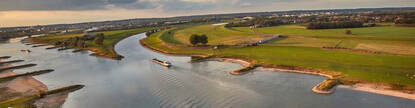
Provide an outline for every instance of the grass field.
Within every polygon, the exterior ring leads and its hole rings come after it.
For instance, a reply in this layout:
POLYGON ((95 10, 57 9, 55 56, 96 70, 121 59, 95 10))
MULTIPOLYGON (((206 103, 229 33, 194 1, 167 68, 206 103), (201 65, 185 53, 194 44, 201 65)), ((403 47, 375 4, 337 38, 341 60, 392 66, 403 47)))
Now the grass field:
POLYGON ((232 45, 256 41, 261 40, 273 34, 280 34, 289 37, 287 38, 282 38, 268 43, 265 45, 274 46, 290 46, 313 47, 332 47, 337 46, 346 48, 364 50, 403 55, 415 55, 415 27, 405 27, 395 26, 389 23, 380 23, 378 27, 355 28, 309 30, 301 25, 286 25, 251 29, 248 27, 240 27, 226 28, 223 26, 214 26, 210 24, 201 25, 197 25, 190 27, 185 26, 174 30, 169 31, 169 33, 163 34, 161 37, 162 40, 168 43, 180 45, 190 45, 188 39, 193 34, 206 34, 209 39, 209 45, 217 45, 221 44, 226 45, 232 45), (345 30, 352 30, 352 35, 345 34, 345 30))
MULTIPOLYGON (((227 35, 217 36, 208 41, 218 44, 220 40, 233 39, 241 35, 233 37, 232 33, 237 34, 241 34, 245 33, 249 35, 254 34, 259 34, 268 33, 290 35, 290 38, 280 39, 268 44, 255 47, 237 48, 230 48, 218 50, 209 50, 178 48, 172 48, 165 46, 164 42, 170 43, 159 39, 164 34, 172 31, 171 29, 154 34, 143 40, 150 47, 166 52, 180 54, 214 54, 220 57, 226 57, 246 59, 251 60, 257 63, 265 65, 276 65, 291 66, 309 68, 335 72, 339 72, 342 74, 341 81, 358 81, 390 84, 397 85, 403 85, 410 88, 415 88, 415 79, 410 78, 415 74, 415 56, 407 56, 387 54, 370 54, 366 53, 342 51, 321 49, 319 46, 330 46, 338 44, 341 40, 343 46, 362 46, 362 43, 384 44, 385 46, 397 45, 409 47, 415 43, 401 39, 409 39, 413 37, 410 33, 412 28, 394 28, 398 30, 403 30, 404 33, 395 33, 400 38, 397 40, 387 40, 393 37, 386 34, 376 32, 381 31, 376 29, 386 29, 392 26, 365 28, 356 28, 351 30, 356 32, 356 36, 351 36, 354 38, 349 38, 343 39, 344 33, 344 29, 316 30, 307 30, 297 25, 284 26, 264 28, 254 32, 246 28, 227 28, 215 29, 222 33, 224 29, 235 31, 227 35), (363 38, 357 37, 359 33, 366 34, 361 37, 376 37, 374 38, 363 38), (322 33, 326 35, 316 35, 322 33), (296 29, 289 31, 284 30, 296 29), (370 32, 372 33, 367 33, 364 31, 370 32), (276 31, 283 31, 281 32, 274 32, 276 31), (383 39, 376 39, 378 37, 383 39)), ((196 26, 178 31, 174 34, 174 38, 186 44, 185 39, 178 38, 186 38, 186 33, 197 33, 197 31, 202 31, 217 32, 209 26, 196 26)), ((211 33, 208 36, 215 34, 211 33)))
MULTIPOLYGON (((173 28, 173 29, 168 30, 155 33, 148 37, 143 39, 143 42, 145 42, 145 44, 152 47, 162 51, 173 53, 193 54, 212 54, 212 50, 208 50, 192 49, 191 50, 179 48, 171 47, 165 47, 164 42, 166 41, 161 40, 161 36, 165 36, 168 35, 169 30, 171 32, 175 30, 177 28, 173 28)), ((175 43, 171 43, 169 44, 173 44, 175 43)))
POLYGON ((208 37, 208 44, 211 45, 216 45, 220 44, 229 45, 233 45, 237 44, 250 42, 264 39, 267 37, 257 34, 256 34, 249 32, 242 32, 230 30, 226 28, 222 25, 218 26, 215 26, 210 24, 208 25, 203 25, 192 27, 185 28, 181 30, 174 31, 174 40, 176 40, 181 43, 185 44, 190 45, 189 40, 190 36, 193 34, 200 34, 198 35, 206 34, 208 37))
MULTIPOLYGON (((100 33, 104 33, 105 37, 103 44, 104 45, 100 45, 94 44, 92 40, 88 41, 86 41, 86 44, 89 46, 88 49, 91 49, 95 51, 95 55, 101 56, 105 57, 119 59, 117 58, 121 56, 114 51, 114 45, 119 41, 125 38, 136 34, 145 32, 150 30, 154 28, 137 28, 139 29, 119 30, 111 31, 97 32, 100 33)), ((63 41, 73 37, 83 36, 83 34, 63 34, 59 35, 55 35, 45 36, 41 37, 33 38, 33 41, 40 43, 54 44, 55 42, 59 41, 63 41)))
POLYGON ((253 30, 246 27, 239 27, 231 28, 230 30, 245 32, 252 32, 258 34, 279 34, 289 36, 288 38, 280 39, 267 44, 267 45, 282 46, 298 46, 311 47, 336 46, 354 49, 359 49, 375 51, 388 53, 392 54, 411 55, 415 55, 415 27, 402 27, 394 26, 390 24, 382 24, 378 27, 358 28, 332 29, 312 30, 305 29, 305 27, 300 25, 287 25, 271 27, 259 28, 253 30), (351 30, 353 35, 346 35, 344 30, 351 30))
POLYGON ((299 25, 285 25, 281 26, 267 27, 262 28, 258 28, 253 30, 249 29, 249 27, 235 27, 231 29, 247 32, 252 32, 268 34, 280 34, 284 35, 303 36, 314 36, 325 37, 323 36, 330 37, 348 37, 352 36, 361 37, 376 37, 397 38, 415 38, 415 27, 401 27, 390 25, 384 25, 377 27, 354 28, 330 29, 312 30, 307 29, 303 26, 299 25), (351 30, 353 35, 346 35, 345 32, 346 29, 351 30))
POLYGON ((319 48, 303 47, 279 46, 260 46, 258 47, 253 47, 233 49, 227 49, 218 51, 220 56, 234 57, 250 59, 262 64, 272 64, 305 67, 310 67, 316 69, 320 69, 339 72, 343 73, 346 77, 344 78, 351 80, 361 80, 373 82, 381 82, 394 83, 408 85, 415 85, 415 80, 408 77, 407 75, 415 75, 415 57, 409 56, 378 55, 357 53, 355 52, 345 52, 329 50, 323 50, 319 48))

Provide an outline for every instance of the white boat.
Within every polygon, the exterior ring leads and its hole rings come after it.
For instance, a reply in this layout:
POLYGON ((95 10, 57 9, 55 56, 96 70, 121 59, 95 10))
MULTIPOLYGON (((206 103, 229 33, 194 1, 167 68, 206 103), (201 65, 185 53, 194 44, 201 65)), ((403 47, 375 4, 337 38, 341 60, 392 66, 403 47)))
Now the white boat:
POLYGON ((171 67, 172 66, 170 62, 159 60, 154 58, 154 59, 151 60, 151 61, 159 64, 166 67, 171 67))
POLYGON ((21 50, 21 52, 29 53, 32 52, 28 49, 24 49, 26 50, 21 50))

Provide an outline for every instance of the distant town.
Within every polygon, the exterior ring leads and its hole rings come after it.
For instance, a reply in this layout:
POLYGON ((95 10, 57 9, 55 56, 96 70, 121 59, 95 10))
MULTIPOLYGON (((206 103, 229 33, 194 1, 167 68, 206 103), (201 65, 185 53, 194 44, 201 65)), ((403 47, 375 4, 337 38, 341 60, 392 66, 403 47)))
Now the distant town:
POLYGON ((290 11, 268 12, 246 13, 220 14, 189 16, 185 16, 166 18, 142 18, 122 20, 98 22, 92 22, 69 24, 42 25, 18 27, 6 27, 0 28, 0 40, 4 40, 15 37, 31 36, 52 34, 73 33, 80 33, 94 31, 99 31, 116 30, 137 28, 144 27, 159 27, 163 26, 187 23, 214 22, 218 22, 224 20, 232 20, 236 19, 245 20, 251 20, 255 17, 259 17, 263 19, 274 19, 272 20, 266 20, 271 24, 261 24, 247 23, 248 25, 257 26, 273 26, 276 24, 289 24, 314 22, 319 21, 323 22, 344 21, 358 21, 364 23, 378 23, 387 22, 400 23, 399 20, 415 15, 415 7, 402 7, 400 8, 371 8, 349 9, 320 10, 300 10, 290 11))

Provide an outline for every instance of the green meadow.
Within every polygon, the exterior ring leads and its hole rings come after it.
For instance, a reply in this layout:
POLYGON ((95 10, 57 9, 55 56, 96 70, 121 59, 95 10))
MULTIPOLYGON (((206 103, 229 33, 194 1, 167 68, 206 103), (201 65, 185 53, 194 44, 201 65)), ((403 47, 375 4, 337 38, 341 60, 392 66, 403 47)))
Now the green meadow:
POLYGON ((378 27, 364 28, 351 28, 353 35, 347 35, 344 33, 345 29, 308 30, 300 25, 289 25, 252 29, 246 27, 226 28, 222 26, 203 25, 199 26, 191 26, 186 28, 165 30, 154 34, 142 40, 150 47, 166 52, 180 54, 213 54, 220 57, 226 57, 246 59, 251 60, 256 63, 264 65, 275 65, 300 67, 341 73, 341 81, 346 82, 350 81, 357 82, 367 82, 389 84, 403 86, 410 88, 415 88, 415 79, 411 76, 415 75, 415 57, 408 53, 411 49, 400 52, 396 52, 376 54, 348 51, 330 50, 322 49, 321 46, 334 46, 338 45, 342 47, 357 48, 366 46, 374 49, 367 48, 367 50, 379 50, 375 47, 385 47, 384 51, 394 49, 394 47, 402 47, 413 48, 415 45, 413 40, 415 36, 415 28, 411 27, 397 27, 390 25, 383 25, 378 27), (188 39, 189 35, 194 34, 207 34, 209 38, 209 45, 226 44, 233 44, 239 42, 229 42, 230 40, 242 42, 251 40, 246 38, 262 37, 260 35, 273 34, 281 34, 289 37, 275 40, 269 43, 255 47, 235 48, 227 48, 218 50, 208 49, 191 49, 184 47, 169 47, 168 44, 185 45, 189 46, 188 39), (181 42, 179 44, 173 42, 181 42))
POLYGON ((415 27, 403 27, 395 26, 391 24, 381 24, 376 27, 356 28, 334 29, 310 30, 306 29, 304 26, 298 25, 286 25, 280 26, 251 29, 247 27, 237 27, 229 29, 248 33, 249 32, 259 34, 280 34, 289 37, 285 38, 279 39, 267 44, 267 45, 278 46, 292 46, 315 47, 332 47, 336 46, 354 49, 359 49, 382 52, 386 53, 404 55, 415 55, 415 27), (349 35, 345 34, 345 30, 351 30, 353 34, 349 35))
POLYGON ((208 41, 209 41, 208 45, 216 45, 221 44, 228 45, 232 45, 248 42, 261 40, 267 37, 257 34, 249 32, 242 32, 230 30, 226 28, 222 25, 223 26, 216 26, 212 25, 208 24, 210 25, 202 25, 184 28, 180 30, 174 31, 174 39, 179 42, 185 44, 190 45, 189 40, 191 34, 197 34, 201 35, 204 34, 209 36, 208 41))

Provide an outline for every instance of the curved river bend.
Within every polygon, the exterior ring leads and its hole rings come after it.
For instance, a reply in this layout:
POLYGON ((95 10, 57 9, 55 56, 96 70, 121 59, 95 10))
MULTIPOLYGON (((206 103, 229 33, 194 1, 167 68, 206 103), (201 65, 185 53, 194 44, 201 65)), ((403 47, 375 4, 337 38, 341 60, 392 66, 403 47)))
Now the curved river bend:
POLYGON ((199 63, 186 63, 191 59, 187 57, 168 56, 154 52, 142 47, 138 42, 138 40, 145 37, 145 34, 139 34, 125 39, 115 46, 115 50, 126 58, 120 61, 99 58, 86 55, 91 52, 73 53, 70 51, 45 50, 46 47, 33 48, 19 43, 0 43, 0 56, 8 55, 12 55, 14 59, 20 59, 27 60, 23 63, 36 63, 38 66, 30 68, 14 70, 19 73, 50 68, 57 71, 34 77, 46 84, 51 89, 61 87, 73 84, 84 84, 86 87, 70 94, 63 108, 158 108, 225 108, 229 107, 240 108, 342 108, 414 108, 415 101, 370 93, 355 91, 344 88, 337 88, 334 94, 328 95, 315 94, 311 90, 311 88, 326 78, 312 75, 281 72, 263 72, 259 71, 241 76, 233 76, 228 74, 228 72, 243 67, 237 64, 211 61, 199 63), (171 61, 174 66, 168 69, 155 64, 150 61, 151 58, 159 58, 165 60, 171 61), (29 49, 34 52, 28 54, 20 52, 21 49, 29 49))

